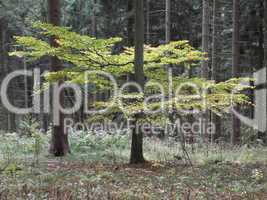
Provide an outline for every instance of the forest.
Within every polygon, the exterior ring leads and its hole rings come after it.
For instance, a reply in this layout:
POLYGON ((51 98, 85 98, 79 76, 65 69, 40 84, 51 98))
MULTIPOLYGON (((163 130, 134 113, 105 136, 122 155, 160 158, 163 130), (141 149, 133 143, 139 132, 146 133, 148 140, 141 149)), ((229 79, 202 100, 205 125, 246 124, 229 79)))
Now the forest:
POLYGON ((47 0, 0 0, 0 200, 143 200, 240 200, 267 200, 267 92, 266 88, 267 48, 267 0, 47 0))

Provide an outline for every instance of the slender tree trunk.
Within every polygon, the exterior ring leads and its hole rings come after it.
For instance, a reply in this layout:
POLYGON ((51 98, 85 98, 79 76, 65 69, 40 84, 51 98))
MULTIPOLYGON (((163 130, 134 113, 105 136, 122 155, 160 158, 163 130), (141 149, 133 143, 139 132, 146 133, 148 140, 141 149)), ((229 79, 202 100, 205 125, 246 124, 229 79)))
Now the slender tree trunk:
MULTIPOLYGON (((6 20, 3 16, 3 18, 0 18, 0 61, 1 72, 0 74, 2 79, 3 77, 3 80, 6 73, 5 58, 5 35, 6 25, 5 25, 6 20)), ((6 119, 1 121, 1 129, 6 130, 6 132, 9 128, 9 121, 6 117, 7 114, 8 116, 8 111, 6 110, 2 104, 1 100, 0 102, 0 106, 2 111, 0 114, 3 115, 3 119, 6 119)))
MULTIPOLYGON (((171 16, 171 0, 165 0, 165 43, 168 44, 170 43, 171 39, 171 22, 170 24, 171 16)), ((164 140, 168 139, 168 134, 163 133, 162 136, 162 137, 164 140)), ((173 119, 175 118, 175 114, 174 112, 168 117, 173 119)), ((165 66, 167 67, 169 71, 171 68, 171 66, 169 65, 165 66)))
MULTIPOLYGON (((221 37, 220 36, 220 28, 219 30, 220 24, 220 11, 221 7, 220 2, 222 0, 213 0, 213 20, 212 27, 213 25, 212 42, 212 79, 216 81, 214 82, 218 82, 220 81, 218 75, 220 74, 219 69, 220 71, 220 56, 218 55, 220 50, 221 37)), ((216 133, 214 133, 213 137, 213 141, 217 142, 216 141, 221 135, 221 118, 217 115, 213 113, 212 113, 211 117, 214 124, 215 125, 216 133)))
POLYGON ((129 46, 133 46, 134 44, 134 17, 133 13, 134 7, 134 0, 128 0, 127 7, 128 22, 127 23, 127 45, 129 46))
POLYGON ((94 0, 93 3, 93 11, 91 19, 92 21, 91 26, 92 24, 92 36, 97 37, 97 25, 96 14, 96 10, 97 0, 94 0))
POLYGON ((267 0, 264 0, 264 51, 265 49, 264 55, 265 67, 267 67, 267 0))
POLYGON ((266 69, 267 67, 267 0, 264 0, 264 62, 266 69))
POLYGON ((150 0, 146 0, 146 44, 150 44, 150 0))
MULTIPOLYGON (((209 0, 203 0, 203 4, 202 23, 202 51, 203 51, 208 54, 209 51, 209 33, 210 35, 209 26, 209 0)), ((201 70, 201 74, 202 78, 209 79, 209 68, 208 61, 203 61, 202 64, 201 70)), ((206 56, 209 57, 208 55, 206 56)))
POLYGON ((258 28, 259 32, 258 43, 258 52, 257 50, 258 56, 258 68, 261 69, 264 67, 264 0, 260 0, 259 5, 260 10, 260 14, 259 16, 261 20, 260 21, 258 28))
MULTIPOLYGON (((188 32, 188 36, 187 36, 189 41, 191 45, 192 46, 193 46, 194 38, 193 22, 193 13, 190 13, 189 19, 189 23, 188 25, 189 29, 188 32)), ((190 7, 190 11, 194 10, 193 9, 193 4, 192 0, 188 0, 188 3, 190 7)))
MULTIPOLYGON (((0 19, 0 43, 1 41, 0 57, 1 73, 4 77, 8 72, 9 74, 10 69, 8 65, 8 53, 6 47, 7 40, 7 36, 6 32, 8 25, 7 19, 3 17, 3 18, 0 19)), ((6 122, 5 120, 6 125, 6 129, 10 132, 15 132, 16 130, 16 118, 15 113, 12 113, 4 108, 3 109, 7 115, 7 119, 5 116, 6 122)), ((14 90, 14 83, 13 85, 11 81, 8 92, 9 99, 11 103, 14 103, 14 97, 15 99, 14 90)))
MULTIPOLYGON (((260 15, 260 19, 263 19, 260 21, 259 28, 259 33, 258 44, 259 44, 257 53, 258 55, 258 70, 263 69, 261 68, 265 67, 264 47, 264 0, 260 0, 259 3, 260 15)), ((259 139, 265 142, 265 132, 263 131, 258 131, 258 139, 259 139)))
POLYGON ((171 40, 171 0, 166 0, 166 7, 165 22, 165 27, 166 25, 165 32, 165 41, 167 45, 171 40))
MULTIPOLYGON (((64 115, 60 111, 59 116, 59 125, 58 125, 53 122, 52 133, 52 138, 50 150, 51 153, 56 156, 65 156, 70 150, 69 148, 68 137, 67 133, 64 132, 64 115)), ((56 26, 60 26, 60 0, 48 0, 49 17, 48 21, 52 24, 56 26)), ((63 69, 62 63, 60 61, 57 57, 52 57, 51 60, 51 67, 50 71, 55 72, 59 71, 63 69)), ((59 93, 60 98, 59 101, 61 105, 64 105, 64 91, 62 91, 60 95, 59 93)), ((59 46, 58 45, 56 41, 56 38, 51 38, 51 45, 55 47, 59 46)), ((51 109, 60 109, 54 107, 51 109)), ((61 83, 62 82, 58 83, 60 85, 61 83)), ((54 118, 53 121, 55 120, 54 118)))
MULTIPOLYGON (((134 67, 135 75, 135 81, 144 89, 145 79, 143 67, 144 63, 144 9, 143 0, 135 0, 135 63, 134 67)), ((144 163, 145 161, 143 154, 143 134, 135 124, 135 127, 132 133, 132 139, 131 152, 130 163, 133 164, 144 163)), ((139 116, 135 116, 135 119, 137 123, 138 117, 139 116)))
MULTIPOLYGON (((203 8, 202 15, 202 51, 206 53, 207 54, 207 58, 209 58, 209 33, 210 35, 209 26, 209 8, 210 10, 209 4, 209 0, 203 0, 202 4, 203 8)), ((208 138, 205 128, 206 126, 207 128, 207 122, 209 114, 209 112, 205 109, 201 115, 201 122, 202 126, 201 131, 201 136, 203 140, 207 140, 208 138)), ((202 61, 201 70, 201 77, 205 79, 209 79, 209 61, 207 60, 208 61, 204 60, 206 61, 202 61)))
MULTIPOLYGON (((240 0, 233 0, 233 29, 232 48, 232 77, 240 77, 240 32, 239 34, 240 28, 240 21, 239 23, 240 17, 240 0)), ((234 146, 235 145, 240 143, 241 130, 240 129, 241 123, 239 119, 234 115, 233 116, 233 122, 232 127, 233 125, 233 131, 231 137, 231 142, 234 146)), ((238 105, 234 108, 238 111, 239 109, 238 105)))
MULTIPOLYGON (((264 0, 264 66, 266 69, 267 72, 267 0, 264 0)), ((265 143, 267 143, 267 129, 265 132, 265 143)), ((266 112, 267 110, 267 102, 265 102, 266 106, 266 112)), ((267 76, 266 79, 267 81, 267 76)), ((266 98, 267 100, 267 97, 266 98)))
MULTIPOLYGON (((47 133, 49 126, 49 114, 45 112, 44 111, 44 95, 42 92, 40 96, 41 98, 40 102, 41 106, 39 117, 40 123, 41 128, 44 133, 47 133)), ((47 3, 45 2, 41 2, 41 6, 40 4, 41 10, 41 21, 43 21, 47 23, 48 21, 48 12, 47 14, 46 7, 47 3)), ((43 82, 43 80, 40 81, 43 82)))

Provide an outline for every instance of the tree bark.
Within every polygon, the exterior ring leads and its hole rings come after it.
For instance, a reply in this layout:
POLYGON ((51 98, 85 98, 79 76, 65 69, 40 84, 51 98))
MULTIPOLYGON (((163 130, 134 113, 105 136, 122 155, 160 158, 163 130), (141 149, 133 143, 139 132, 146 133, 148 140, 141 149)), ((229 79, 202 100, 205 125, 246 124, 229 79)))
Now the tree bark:
POLYGON ((264 0, 264 64, 267 69, 267 0, 264 0))
MULTIPOLYGON (((144 89, 145 79, 143 67, 144 63, 144 9, 143 0, 135 0, 135 62, 134 66, 135 76, 135 81, 144 89)), ((143 134, 142 132, 138 130, 137 124, 135 123, 135 128, 133 129, 132 134, 132 141, 131 150, 130 163, 133 164, 144 163, 145 161, 143 154, 143 134)), ((137 114, 135 117, 135 122, 136 122, 137 122, 139 117, 137 114)))
MULTIPOLYGON (((233 0, 233 27, 232 46, 232 77, 233 77, 237 78, 240 77, 240 29, 240 0, 233 0)), ((240 144, 240 140, 241 132, 240 128, 241 124, 240 120, 233 114, 232 118, 233 124, 232 123, 233 129, 233 131, 231 137, 231 143, 234 145, 240 144)), ((238 111, 239 110, 239 106, 236 106, 235 109, 236 110, 238 111)))
MULTIPOLYGON (((203 4, 202 23, 202 51, 203 51, 208 54, 209 50, 209 15, 209 0, 203 0, 203 4)), ((209 70, 208 61, 203 61, 202 63, 201 70, 201 74, 202 78, 208 79, 209 77, 209 70)), ((208 58, 208 55, 207 56, 208 58)))
MULTIPOLYGON (((202 4, 203 8, 202 13, 202 51, 206 53, 208 55, 205 57, 209 58, 209 33, 210 35, 209 26, 209 8, 210 10, 209 4, 209 0, 203 0, 202 4)), ((200 133, 203 140, 204 141, 208 139, 208 137, 207 133, 205 129, 207 122, 209 114, 209 112, 204 108, 205 109, 201 114, 201 119, 202 125, 200 133)), ((201 77, 205 79, 209 79, 209 61, 207 60, 203 61, 202 60, 201 69, 201 77)))
MULTIPOLYGON (((220 80, 219 81, 220 67, 220 58, 219 54, 220 48, 221 39, 220 35, 220 31, 219 26, 220 28, 220 22, 221 0, 213 0, 213 20, 212 27, 213 25, 212 42, 212 80, 213 80, 218 83, 220 80)), ((217 115, 213 113, 212 113, 211 117, 214 124, 216 133, 215 132, 212 139, 216 142, 221 135, 221 118, 217 115)))
MULTIPOLYGON (((67 133, 64 132, 64 115, 60 111, 59 116, 59 125, 58 125, 53 122, 52 133, 52 139, 50 148, 50 152, 55 156, 65 156, 70 150, 69 148, 68 137, 67 133)), ((56 26, 60 26, 60 0, 48 0, 49 18, 48 22, 56 26)), ((51 60, 51 67, 50 71, 52 72, 56 72, 62 70, 63 68, 61 61, 56 57, 52 57, 51 60)), ((60 98, 59 101, 61 105, 64 105, 64 91, 62 91, 60 95, 59 93, 60 98)), ((56 41, 56 38, 51 38, 51 45, 55 47, 59 47, 56 41)), ((54 107, 51 109, 60 109, 54 107)), ((62 82, 57 83, 60 85, 62 82)))
POLYGON ((93 3, 93 11, 91 19, 92 21, 91 26, 92 24, 92 36, 97 37, 97 27, 96 14, 96 10, 95 12, 96 8, 95 8, 97 4, 97 0, 94 0, 93 3))
MULTIPOLYGON (((267 0, 264 0, 264 66, 267 72, 267 0)), ((267 129, 265 132, 265 143, 267 143, 267 129)), ((267 110, 267 102, 265 102, 266 106, 266 112, 267 110)), ((266 79, 267 81, 267 76, 266 79)), ((267 100, 267 97, 266 98, 267 100)))
POLYGON ((165 41, 167 45, 171 40, 171 0, 166 0, 166 7, 165 22, 166 23, 165 26, 166 26, 165 31, 165 41))
MULTIPOLYGON (((50 119, 49 118, 49 114, 45 112, 44 111, 44 95, 42 92, 40 95, 41 99, 40 101, 41 107, 39 117, 40 125, 40 129, 41 127, 42 132, 47 133, 49 127, 49 123, 50 119)), ((47 24, 48 20, 48 13, 46 9, 47 2, 41 2, 40 6, 41 8, 41 19, 39 20, 46 22, 47 24)), ((41 82, 43 81, 42 79, 41 82)))
POLYGON ((127 7, 128 22, 127 23, 127 45, 129 46, 133 46, 134 44, 134 17, 133 13, 134 7, 134 0, 128 0, 127 7))
MULTIPOLYGON (((0 18, 0 37, 1 43, 0 56, 1 72, 1 74, 3 77, 9 73, 10 69, 8 65, 8 53, 6 47, 7 39, 7 35, 6 31, 8 26, 8 22, 6 18, 4 17, 2 18, 0 18)), ((5 113, 6 116, 7 114, 7 119, 5 116, 5 129, 10 132, 15 132, 16 130, 16 118, 15 113, 11 113, 10 111, 6 110, 6 108, 2 108, 5 113)), ((11 81, 8 92, 9 99, 11 103, 14 103, 14 83, 13 85, 11 81)))
MULTIPOLYGON (((265 40, 264 31, 264 16, 265 18, 264 9, 264 1, 266 0, 261 0, 259 1, 260 17, 259 29, 258 46, 258 52, 257 50, 258 58, 258 66, 257 70, 259 70, 265 67, 265 56, 264 44, 265 40)), ((266 138, 265 131, 258 131, 258 139, 262 140, 265 144, 266 141, 266 138)))
POLYGON ((146 0, 146 44, 150 44, 150 0, 146 0))

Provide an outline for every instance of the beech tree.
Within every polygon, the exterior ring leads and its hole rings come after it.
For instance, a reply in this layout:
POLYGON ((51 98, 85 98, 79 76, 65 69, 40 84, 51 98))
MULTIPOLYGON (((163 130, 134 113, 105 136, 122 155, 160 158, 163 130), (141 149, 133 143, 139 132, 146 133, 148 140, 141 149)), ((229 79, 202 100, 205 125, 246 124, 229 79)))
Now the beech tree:
MULTIPOLYGON (((203 104, 203 99, 196 96, 191 87, 185 87, 179 100, 175 97, 170 98, 168 94, 169 86, 166 66, 171 65, 178 67, 182 67, 187 70, 195 65, 204 58, 203 53, 191 47, 187 41, 176 41, 156 47, 149 47, 144 48, 144 34, 139 34, 144 32, 144 28, 142 20, 142 15, 138 11, 136 17, 136 27, 140 32, 136 31, 135 48, 125 48, 124 53, 116 54, 112 54, 112 47, 121 40, 120 38, 100 39, 96 39, 89 36, 82 36, 67 29, 62 27, 55 27, 49 24, 38 24, 34 26, 41 29, 44 36, 52 35, 58 40, 60 45, 56 47, 42 40, 31 37, 16 37, 16 43, 25 47, 25 51, 19 51, 11 53, 11 55, 29 57, 34 60, 39 59, 44 56, 53 56, 61 60, 72 64, 74 68, 63 69, 59 71, 50 72, 46 77, 47 81, 53 83, 66 80, 78 84, 89 83, 84 78, 85 73, 94 70, 102 70, 103 72, 110 73, 118 78, 131 74, 135 74, 135 80, 145 91, 143 92, 137 91, 137 94, 129 90, 127 94, 113 97, 112 102, 99 102, 95 105, 96 109, 109 106, 109 112, 99 114, 102 116, 111 116, 118 113, 122 113, 126 119, 132 118, 135 123, 132 132, 132 141, 130 163, 135 164, 146 162, 143 155, 143 134, 139 126, 135 126, 137 122, 148 120, 163 125, 169 121, 172 122, 170 118, 174 117, 174 122, 180 114, 178 110, 186 110, 197 109, 204 110, 208 109, 216 113, 224 112, 226 108, 229 108, 233 103, 242 104, 247 102, 247 97, 240 92, 247 87, 238 86, 241 80, 237 79, 232 79, 218 83, 194 77, 174 75, 173 79, 173 86, 172 90, 188 82, 195 84, 200 88, 205 87, 209 88, 210 93, 205 95, 206 104, 203 104), (150 115, 144 108, 143 102, 145 98, 154 94, 160 92, 163 97, 151 102, 147 106, 152 110, 161 108, 160 113, 150 115), (160 83, 163 87, 164 93, 157 87, 151 86, 147 89, 148 85, 155 82, 160 83), (234 95, 230 92, 236 87, 241 91, 234 95), (173 109, 170 116, 166 116, 166 111, 168 111, 171 105, 173 109), (143 87, 146 82, 146 88, 143 87), (144 79, 146 74, 147 80, 144 79), (123 105, 123 110, 120 105, 123 105)), ((90 78, 89 82, 96 85, 97 91, 111 87, 103 78, 94 76, 90 78)), ((136 3, 136 8, 142 8, 142 2, 136 3)))
MULTIPOLYGON (((50 149, 50 153, 51 153, 56 156, 65 156, 70 150, 69 148, 68 137, 67 133, 64 132, 64 115, 61 111, 59 114, 59 123, 55 125, 55 119, 53 119, 52 136, 51 144, 50 149)), ((55 26, 60 26, 60 0, 48 0, 49 19, 48 22, 55 26)), ((63 67, 61 62, 56 56, 52 56, 50 65, 51 65, 50 71, 53 72, 57 72, 63 70, 63 67)), ((57 38, 53 36, 51 38, 51 46, 56 48, 58 47, 57 38)), ((59 95, 59 101, 61 105, 64 105, 64 91, 60 91, 62 92, 59 95)), ((52 107, 53 111, 54 110, 60 109, 58 108, 52 107)), ((60 81, 56 83, 59 85, 63 82, 61 81, 60 81)), ((58 95, 56 94, 58 93, 54 92, 52 93, 58 95)))

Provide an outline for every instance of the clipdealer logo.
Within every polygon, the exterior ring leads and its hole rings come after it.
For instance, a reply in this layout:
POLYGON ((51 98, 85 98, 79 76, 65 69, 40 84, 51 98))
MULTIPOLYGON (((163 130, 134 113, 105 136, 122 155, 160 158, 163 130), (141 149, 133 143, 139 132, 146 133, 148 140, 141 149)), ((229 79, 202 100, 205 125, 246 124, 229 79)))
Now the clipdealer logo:
MULTIPOLYGON (((267 130, 267 125, 266 127, 267 122, 266 115, 266 105, 267 107, 266 98, 267 94, 266 83, 266 68, 264 68, 254 73, 253 77, 255 82, 256 89, 254 91, 254 115, 252 119, 245 116, 240 113, 233 107, 232 106, 232 111, 237 118, 242 122, 248 126, 253 128, 259 131, 264 132, 267 130)), ((242 84, 248 85, 248 83, 244 83, 242 84)), ((233 93, 234 95, 234 90, 233 93)))
MULTIPOLYGON (((82 103, 82 95, 85 95, 85 100, 84 105, 86 115, 87 114, 105 113, 109 108, 101 110, 91 110, 85 105, 88 105, 88 93, 86 92, 83 94, 79 85, 70 83, 64 83, 60 84, 56 83, 51 84, 47 90, 43 91, 43 97, 39 93, 33 92, 33 108, 18 108, 10 103, 8 95, 8 86, 13 79, 19 76, 23 76, 34 77, 34 86, 33 90, 41 91, 41 78, 46 72, 44 74, 40 74, 40 69, 37 68, 32 71, 26 70, 18 70, 8 74, 2 82, 1 87, 1 98, 3 106, 11 112, 18 114, 26 114, 33 113, 37 114, 41 112, 41 98, 43 98, 43 112, 49 114, 52 110, 53 123, 57 125, 60 123, 59 120, 60 113, 67 114, 73 114, 81 108, 82 103), (75 100, 73 107, 67 108, 60 104, 60 95, 65 88, 73 89, 75 100), (51 106, 50 91, 51 89, 53 96, 51 106)), ((262 132, 267 131, 266 122, 266 98, 267 94, 266 83, 266 68, 264 68, 254 73, 255 85, 257 86, 261 86, 260 89, 256 89, 254 93, 255 104, 254 111, 254 118, 252 119, 243 115, 236 110, 233 102, 231 109, 235 116, 239 118, 241 122, 262 132)), ((89 81, 92 74, 100 76, 110 81, 113 86, 113 93, 111 99, 111 105, 115 104, 115 99, 120 108, 124 111, 123 100, 123 93, 127 87, 135 87, 139 92, 143 92, 142 88, 137 83, 131 82, 125 83, 120 89, 115 79, 112 75, 102 71, 91 71, 85 74, 85 83, 89 81)), ((155 112, 164 112, 164 98, 166 95, 164 92, 163 86, 158 83, 147 83, 145 87, 147 87, 152 84, 153 86, 158 87, 161 92, 159 94, 147 97, 144 101, 144 110, 149 114, 155 114, 155 112), (148 104, 153 98, 157 99, 161 99, 161 106, 157 111, 148 109, 148 104)), ((203 98, 207 92, 207 88, 201 89, 193 83, 187 82, 176 88, 174 93, 175 97, 174 99, 178 102, 183 98, 182 91, 184 87, 193 87, 197 93, 192 96, 201 100, 205 104, 205 98, 203 98)), ((169 75, 169 87, 173 89, 172 80, 172 74, 170 70, 169 75)), ((169 99, 173 98, 172 94, 169 90, 169 99)), ((182 110, 180 112, 190 113, 190 111, 182 110)), ((88 84, 85 84, 86 91, 88 91, 88 84)), ((231 95, 235 95, 235 90, 233 90, 231 95)), ((199 112, 198 110, 194 110, 193 113, 199 112)), ((240 83, 243 84, 248 85, 248 83, 240 83)))

